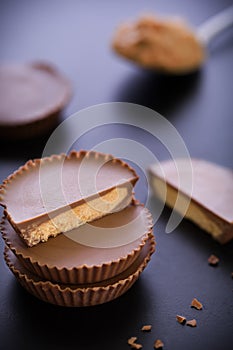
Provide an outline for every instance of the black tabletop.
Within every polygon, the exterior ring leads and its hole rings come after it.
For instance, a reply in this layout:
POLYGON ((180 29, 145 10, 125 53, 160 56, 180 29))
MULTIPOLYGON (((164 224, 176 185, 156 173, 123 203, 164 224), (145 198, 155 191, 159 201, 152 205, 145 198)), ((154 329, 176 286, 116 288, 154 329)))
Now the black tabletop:
MULTIPOLYGON (((136 18, 141 13, 177 14, 185 17, 195 26, 231 4, 231 0, 155 1, 151 0, 139 1, 71 1, 53 0, 49 1, 3 0, 0 4, 0 33, 1 43, 0 62, 28 62, 36 60, 44 60, 54 63, 72 82, 74 91, 72 99, 62 116, 65 121, 70 115, 87 107, 108 102, 128 102, 148 107, 158 112, 175 127, 184 141, 191 156, 208 160, 233 169, 232 109, 233 73, 233 31, 229 29, 216 38, 209 47, 207 60, 200 72, 187 76, 169 76, 141 69, 118 57, 112 52, 110 44, 113 33, 117 25, 124 20, 136 18)), ((189 221, 183 220, 173 233, 165 234, 165 228, 171 212, 166 207, 156 221, 154 231, 157 243, 157 249, 148 266, 133 287, 123 296, 106 304, 84 308, 64 308, 44 303, 27 293, 17 282, 3 261, 3 243, 1 239, 0 274, 0 349, 7 349, 104 349, 120 350, 128 349, 127 339, 135 335, 146 350, 153 349, 154 341, 159 338, 164 342, 164 349, 213 349, 233 349, 233 280, 230 275, 233 270, 233 243, 221 246, 207 234, 189 221), (197 328, 179 325, 176 319, 176 314, 184 315, 189 319, 197 319, 197 328), (207 258, 214 253, 221 259, 217 267, 208 266, 207 258), (203 310, 190 309, 190 304, 194 296, 203 303, 203 310), (144 333, 140 330, 143 324, 152 324, 152 332, 144 333)), ((95 127, 82 135, 72 147, 89 149, 106 140, 115 139, 111 146, 111 152, 119 152, 121 139, 130 140, 144 147, 159 161, 168 158, 168 151, 154 135, 157 126, 151 123, 151 132, 137 125, 124 123, 119 117, 118 123, 109 116, 109 123, 102 125, 100 116, 96 113, 95 127)), ((0 142, 0 177, 1 181, 29 159, 41 157, 47 140, 45 138, 23 142, 0 142)), ((146 204, 155 216, 157 208, 156 200, 149 194, 146 170, 149 160, 139 159, 140 153, 133 154, 133 159, 129 159, 139 172, 140 180, 136 190, 137 197, 146 204)))

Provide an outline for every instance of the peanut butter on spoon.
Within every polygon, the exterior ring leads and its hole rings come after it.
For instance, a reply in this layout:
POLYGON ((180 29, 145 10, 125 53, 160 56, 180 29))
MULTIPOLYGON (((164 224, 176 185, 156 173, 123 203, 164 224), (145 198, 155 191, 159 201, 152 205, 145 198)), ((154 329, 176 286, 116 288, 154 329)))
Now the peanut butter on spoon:
POLYGON ((180 20, 173 19, 165 20, 150 16, 143 16, 134 23, 125 24, 120 26, 117 31, 113 40, 113 47, 117 53, 124 57, 129 59, 142 66, 147 68, 160 70, 175 73, 180 73, 195 70, 202 64, 205 58, 205 48, 197 39, 186 23, 180 20))
POLYGON ((196 30, 192 29, 184 20, 175 18, 169 18, 165 19, 150 15, 143 16, 134 22, 130 22, 120 25, 114 36, 112 44, 114 50, 120 55, 146 68, 163 71, 172 74, 183 74, 192 72, 198 69, 204 62, 206 58, 206 49, 209 42, 215 35, 233 23, 233 7, 231 7, 209 19, 196 30))

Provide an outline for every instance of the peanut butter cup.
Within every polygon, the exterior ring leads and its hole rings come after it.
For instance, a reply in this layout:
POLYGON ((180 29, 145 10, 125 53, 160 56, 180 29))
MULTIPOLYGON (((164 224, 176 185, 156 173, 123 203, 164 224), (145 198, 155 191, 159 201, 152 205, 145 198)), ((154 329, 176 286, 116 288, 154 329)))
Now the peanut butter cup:
POLYGON ((47 302, 64 306, 87 306, 99 304, 115 299, 129 289, 137 279, 149 261, 152 254, 155 250, 155 242, 152 230, 153 222, 151 214, 144 206, 134 199, 133 187, 138 179, 134 170, 126 163, 109 155, 91 151, 73 151, 68 155, 63 154, 29 161, 6 179, 0 189, 0 197, 5 216, 1 224, 2 236, 5 242, 5 259, 8 266, 24 288, 35 296, 47 302))
POLYGON ((233 209, 232 205, 233 191, 233 172, 232 170, 204 160, 192 159, 180 159, 175 161, 165 161, 160 163, 161 167, 153 166, 150 169, 151 184, 157 196, 164 200, 168 206, 175 207, 177 211, 183 214, 182 204, 186 203, 190 200, 185 216, 212 235, 212 237, 221 243, 225 243, 233 238, 233 209), (181 196, 182 200, 176 203, 178 191, 181 196), (180 185, 180 177, 184 180, 180 185), (178 164, 178 171, 176 166, 178 164))
POLYGON ((43 301, 62 306, 73 307, 91 306, 108 302, 120 296, 128 290, 137 280, 144 269, 147 265, 154 250, 154 243, 153 236, 150 236, 136 260, 125 270, 121 273, 107 280, 101 282, 83 285, 53 283, 50 281, 42 279, 25 268, 22 264, 16 257, 10 249, 6 247, 4 252, 5 260, 8 266, 20 283, 27 291, 43 301))
POLYGON ((136 261, 148 240, 153 237, 152 230, 152 217, 148 210, 141 205, 132 204, 123 210, 104 217, 95 221, 90 224, 85 224, 65 234, 61 234, 45 243, 28 248, 20 238, 13 228, 5 218, 1 225, 2 236, 6 244, 16 256, 22 265, 28 270, 37 275, 42 279, 65 284, 77 284, 94 283, 106 280, 120 274, 128 268, 136 261))
POLYGON ((5 210, 6 217, 28 246, 32 246, 38 243, 47 241, 50 236, 56 237, 59 233, 69 231, 81 225, 122 209, 129 205, 133 197, 133 188, 138 178, 134 170, 122 161, 109 155, 93 152, 80 151, 80 152, 73 151, 68 155, 63 154, 29 161, 6 179, 0 189, 0 201, 5 210))
POLYGON ((0 64, 0 137, 6 139, 17 139, 30 138, 41 135, 50 131, 57 124, 59 113, 67 104, 71 95, 71 87, 70 83, 53 65, 41 62, 37 62, 30 64, 0 64))

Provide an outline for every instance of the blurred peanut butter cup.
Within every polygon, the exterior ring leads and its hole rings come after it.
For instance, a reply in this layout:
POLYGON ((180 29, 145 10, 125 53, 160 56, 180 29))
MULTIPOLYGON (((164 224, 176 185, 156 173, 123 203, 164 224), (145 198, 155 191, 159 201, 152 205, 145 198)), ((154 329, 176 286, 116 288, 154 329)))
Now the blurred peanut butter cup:
POLYGON ((56 69, 52 64, 43 62, 35 62, 30 64, 0 64, 0 71, 0 138, 8 140, 12 140, 29 139, 41 136, 50 132, 57 124, 59 120, 59 115, 70 100, 72 88, 70 83, 67 78, 56 69))

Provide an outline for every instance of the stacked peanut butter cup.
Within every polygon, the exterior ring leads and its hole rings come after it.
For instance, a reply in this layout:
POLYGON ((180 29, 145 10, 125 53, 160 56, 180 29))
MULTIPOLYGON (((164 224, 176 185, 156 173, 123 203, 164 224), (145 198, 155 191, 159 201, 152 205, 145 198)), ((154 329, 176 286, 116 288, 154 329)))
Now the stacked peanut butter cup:
POLYGON ((134 170, 126 163, 109 155, 89 151, 73 151, 68 155, 62 154, 35 160, 28 162, 5 180, 0 189, 1 204, 4 208, 4 217, 1 224, 1 230, 5 245, 4 257, 8 266, 23 287, 29 292, 40 299, 60 306, 87 306, 99 304, 113 300, 127 291, 135 282, 148 263, 155 248, 154 236, 152 230, 153 225, 151 215, 146 208, 135 200, 133 188, 138 179, 134 170))

